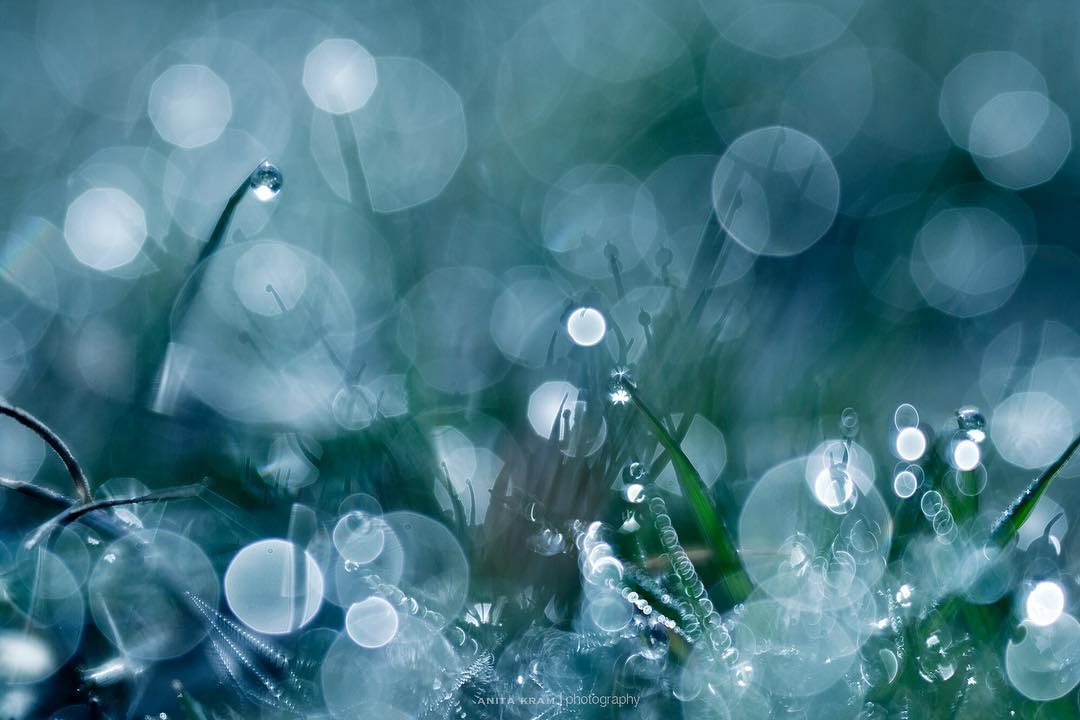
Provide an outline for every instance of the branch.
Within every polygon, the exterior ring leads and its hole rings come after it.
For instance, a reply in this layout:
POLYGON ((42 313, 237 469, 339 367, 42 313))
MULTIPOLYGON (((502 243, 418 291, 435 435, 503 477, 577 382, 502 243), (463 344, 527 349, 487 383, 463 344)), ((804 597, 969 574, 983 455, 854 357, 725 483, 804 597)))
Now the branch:
POLYGON ((80 500, 88 502, 91 496, 90 485, 87 477, 69 449, 59 436, 40 420, 26 411, 0 400, 0 414, 9 416, 41 437, 51 448, 64 464, 73 481, 80 500))

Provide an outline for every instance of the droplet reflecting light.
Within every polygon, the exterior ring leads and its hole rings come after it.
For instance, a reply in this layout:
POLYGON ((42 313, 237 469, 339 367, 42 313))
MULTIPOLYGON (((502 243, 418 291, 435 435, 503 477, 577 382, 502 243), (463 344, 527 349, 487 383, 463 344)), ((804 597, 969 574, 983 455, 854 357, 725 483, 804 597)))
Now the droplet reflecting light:
POLYGON ((398 614, 392 605, 384 598, 373 596, 350 606, 346 616, 346 630, 350 638, 361 647, 370 648, 382 647, 391 641, 397 633, 399 622, 398 614))
POLYGON ((897 453, 905 460, 913 462, 921 458, 926 448, 926 436, 916 427, 905 427, 899 433, 896 440, 896 445, 897 453))
POLYGON ((265 159, 250 175, 249 184, 253 193, 258 200, 266 202, 277 196, 283 186, 283 176, 278 167, 265 159))
POLYGON ((602 313, 592 307, 583 307, 573 311, 567 319, 567 330, 572 340, 578 345, 588 347, 596 345, 603 339, 606 332, 606 322, 602 313))
POLYGON ((1064 609, 1065 600, 1062 588, 1056 582, 1044 581, 1036 584, 1027 597, 1025 604, 1026 617, 1030 622, 1043 627, 1053 624, 1061 615, 1064 609))
POLYGON ((975 468, 980 463, 980 451, 978 446, 973 440, 965 439, 957 443, 953 450, 953 463, 958 469, 967 471, 975 468))

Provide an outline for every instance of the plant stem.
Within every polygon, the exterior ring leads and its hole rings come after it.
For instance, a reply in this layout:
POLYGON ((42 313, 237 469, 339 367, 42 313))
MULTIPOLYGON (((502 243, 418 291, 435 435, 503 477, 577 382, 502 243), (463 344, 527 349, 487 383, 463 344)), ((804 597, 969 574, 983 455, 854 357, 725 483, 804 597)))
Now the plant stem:
POLYGON ((81 501, 86 502, 90 500, 91 492, 88 479, 81 467, 69 449, 59 436, 44 423, 23 409, 14 406, 0 400, 0 414, 10 417, 39 435, 50 447, 64 464, 74 483, 76 491, 81 501))
POLYGON ((710 497, 701 477, 679 445, 657 417, 641 399, 635 387, 627 383, 626 387, 635 405, 647 422, 658 441, 670 457, 676 476, 702 531, 714 554, 721 572, 721 581, 729 601, 734 604, 744 601, 752 589, 752 584, 741 564, 737 548, 710 497))
POLYGON ((26 542, 24 547, 31 549, 56 528, 73 522, 94 511, 125 505, 130 505, 195 497, 202 492, 205 486, 201 484, 193 484, 165 490, 158 491, 131 498, 112 498, 89 503, 71 506, 38 527, 26 542))
POLYGON ((991 531, 991 541, 1000 547, 1004 547, 1015 538, 1020 529, 1050 485, 1055 477, 1080 447, 1080 434, 1069 445, 1060 457, 1056 460, 1038 477, 1028 485, 1023 492, 1002 514, 995 522, 991 531))

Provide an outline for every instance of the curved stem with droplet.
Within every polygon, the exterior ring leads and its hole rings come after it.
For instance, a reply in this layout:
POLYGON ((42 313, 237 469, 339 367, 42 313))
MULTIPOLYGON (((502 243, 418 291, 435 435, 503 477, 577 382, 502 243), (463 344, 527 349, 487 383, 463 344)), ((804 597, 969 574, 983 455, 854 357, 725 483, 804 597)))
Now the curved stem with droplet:
POLYGON ((44 440, 61 460, 65 466, 74 483, 77 494, 83 502, 89 501, 91 494, 89 480, 69 449, 59 436, 44 423, 28 412, 0 400, 0 414, 10 417, 34 432, 44 440))

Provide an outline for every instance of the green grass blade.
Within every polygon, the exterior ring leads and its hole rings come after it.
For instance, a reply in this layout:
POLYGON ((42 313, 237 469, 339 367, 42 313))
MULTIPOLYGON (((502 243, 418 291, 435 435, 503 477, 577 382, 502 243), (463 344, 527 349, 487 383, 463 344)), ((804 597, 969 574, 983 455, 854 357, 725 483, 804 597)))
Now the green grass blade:
POLYGON ((627 387, 636 407, 646 420, 656 438, 670 457, 677 479, 703 534, 711 549, 720 569, 722 577, 721 582, 730 601, 736 603, 743 601, 752 589, 752 585, 741 564, 736 546, 716 509, 698 472, 676 441, 658 418, 641 399, 635 388, 627 387))
POLYGON ((1080 447, 1080 435, 1078 435, 1065 450, 1063 454, 1026 488, 1023 492, 1002 514, 995 522, 991 531, 991 541, 1000 547, 1004 547, 1015 538, 1020 529, 1050 485, 1055 477, 1080 447))

